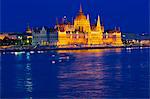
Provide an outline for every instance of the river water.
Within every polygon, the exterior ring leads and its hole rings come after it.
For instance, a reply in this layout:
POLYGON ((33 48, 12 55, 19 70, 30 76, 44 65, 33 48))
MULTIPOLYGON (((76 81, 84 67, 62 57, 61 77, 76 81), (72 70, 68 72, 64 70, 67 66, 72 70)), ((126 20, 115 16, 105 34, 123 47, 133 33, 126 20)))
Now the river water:
POLYGON ((32 52, 34 51, 26 52, 6 52, 1 53, 1 61, 0 59, 1 65, 0 69, 1 71, 1 98, 7 98, 32 99, 30 98, 37 99, 41 98, 52 99, 50 98, 56 99, 75 98, 73 99, 80 98, 132 98, 130 99, 139 98, 149 98, 149 76, 150 78, 149 69, 149 48, 118 48, 114 49, 110 49, 90 50, 76 50, 52 51, 44 51, 32 52))

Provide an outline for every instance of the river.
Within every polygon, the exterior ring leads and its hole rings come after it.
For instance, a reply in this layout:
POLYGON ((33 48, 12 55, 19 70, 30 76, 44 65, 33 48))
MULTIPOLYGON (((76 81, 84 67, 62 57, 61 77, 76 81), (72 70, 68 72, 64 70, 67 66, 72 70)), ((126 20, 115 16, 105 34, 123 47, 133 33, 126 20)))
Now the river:
POLYGON ((21 99, 42 98, 50 99, 52 98, 56 99, 71 98, 108 98, 132 98, 130 99, 137 98, 149 98, 149 76, 150 78, 149 71, 149 48, 113 48, 115 49, 78 50, 51 51, 41 51, 33 52, 35 51, 25 52, 5 52, 1 53, 1 59, 0 57, 1 67, 0 66, 1 74, 1 98, 17 98, 21 99))

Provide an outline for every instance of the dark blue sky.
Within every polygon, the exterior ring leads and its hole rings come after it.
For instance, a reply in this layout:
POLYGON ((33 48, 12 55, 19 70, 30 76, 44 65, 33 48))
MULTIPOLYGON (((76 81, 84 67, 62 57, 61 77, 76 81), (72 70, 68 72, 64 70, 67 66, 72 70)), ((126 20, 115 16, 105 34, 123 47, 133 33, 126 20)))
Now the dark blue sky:
POLYGON ((94 23, 94 19, 98 17, 96 16, 99 14, 104 23, 106 29, 115 27, 116 26, 120 26, 122 31, 125 32, 139 33, 144 32, 149 32, 148 21, 149 16, 148 15, 148 6, 149 0, 1 0, 1 6, 2 4, 1 11, 1 27, 0 31, 3 32, 23 32, 28 22, 32 26, 44 26, 42 25, 49 26, 53 26, 56 22, 56 17, 60 18, 64 16, 67 16, 71 21, 71 17, 75 17, 76 13, 78 12, 80 3, 82 3, 83 9, 85 14, 89 13, 90 14, 91 22, 94 23))

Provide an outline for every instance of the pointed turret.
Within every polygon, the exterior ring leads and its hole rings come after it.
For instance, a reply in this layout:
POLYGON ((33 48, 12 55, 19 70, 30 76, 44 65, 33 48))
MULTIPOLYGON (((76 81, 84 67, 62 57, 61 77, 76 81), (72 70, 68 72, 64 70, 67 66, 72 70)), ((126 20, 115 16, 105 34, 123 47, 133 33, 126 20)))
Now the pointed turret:
POLYGON ((42 30, 42 31, 46 31, 45 27, 43 25, 42 30))
POLYGON ((89 33, 91 31, 90 22, 89 14, 87 14, 87 23, 88 29, 87 27, 88 31, 89 33))
POLYGON ((87 19, 89 22, 89 14, 87 14, 87 19))
POLYGON ((118 27, 118 31, 120 31, 120 27, 118 27))
POLYGON ((46 36, 47 31, 45 27, 43 26, 41 30, 40 29, 40 33, 44 35, 45 34, 46 36))
POLYGON ((102 31, 101 28, 100 20, 100 16, 98 14, 98 17, 96 29, 98 31, 102 31))

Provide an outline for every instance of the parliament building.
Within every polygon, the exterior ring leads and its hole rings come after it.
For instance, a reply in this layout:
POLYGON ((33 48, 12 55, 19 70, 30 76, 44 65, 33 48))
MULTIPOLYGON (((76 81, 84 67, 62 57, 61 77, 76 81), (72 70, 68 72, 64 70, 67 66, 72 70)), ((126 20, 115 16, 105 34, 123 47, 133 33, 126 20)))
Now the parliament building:
POLYGON ((82 6, 80 4, 80 9, 77 15, 73 21, 72 23, 66 22, 68 23, 61 23, 61 24, 57 22, 56 26, 54 27, 57 29, 58 33, 58 40, 57 44, 58 46, 69 45, 108 45, 117 46, 121 46, 123 45, 121 36, 121 32, 120 29, 115 28, 114 30, 104 31, 104 27, 105 26, 101 25, 101 21, 100 16, 98 16, 96 24, 92 25, 90 22, 90 18, 89 15, 85 16, 82 10, 82 6))

